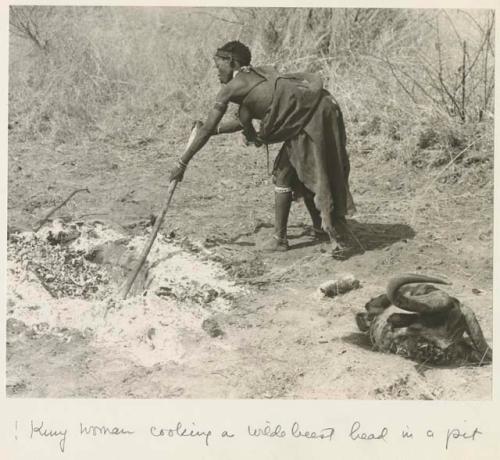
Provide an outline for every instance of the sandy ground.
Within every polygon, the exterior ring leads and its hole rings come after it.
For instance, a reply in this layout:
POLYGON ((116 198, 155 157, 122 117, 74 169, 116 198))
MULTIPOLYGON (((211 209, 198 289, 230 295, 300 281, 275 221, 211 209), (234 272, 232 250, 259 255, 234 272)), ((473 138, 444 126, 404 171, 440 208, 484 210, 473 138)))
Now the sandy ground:
MULTIPOLYGON (((291 250, 281 254, 259 252, 259 244, 272 234, 273 212, 273 190, 266 168, 265 151, 238 146, 231 136, 213 139, 195 159, 178 188, 149 261, 149 275, 125 302, 119 301, 115 290, 125 273, 110 273, 103 267, 95 269, 105 281, 86 298, 76 295, 50 296, 12 245, 8 265, 9 296, 7 310, 7 395, 15 397, 254 398, 417 399, 475 400, 491 398, 492 366, 433 368, 394 356, 373 352, 366 337, 358 331, 353 317, 370 298, 383 292, 390 277, 408 271, 442 276, 453 282, 448 291, 474 309, 488 341, 492 342, 492 168, 473 162, 458 175, 455 168, 419 170, 405 166, 401 161, 352 152, 352 190, 359 212, 350 225, 365 249, 340 262, 328 256, 328 245, 307 235, 309 220, 303 203, 293 203, 289 232, 291 250), (318 291, 319 284, 349 272, 361 281, 360 288, 333 299, 323 297, 318 291)), ((167 153, 160 144, 130 145, 93 144, 49 146, 23 142, 10 134, 8 224, 32 228, 43 215, 77 188, 88 187, 91 193, 78 193, 57 215, 80 223, 81 238, 71 243, 74 250, 88 250, 86 246, 125 237, 129 246, 141 249, 150 231, 150 216, 159 212, 166 195, 168 170, 184 146, 173 143, 167 153)))

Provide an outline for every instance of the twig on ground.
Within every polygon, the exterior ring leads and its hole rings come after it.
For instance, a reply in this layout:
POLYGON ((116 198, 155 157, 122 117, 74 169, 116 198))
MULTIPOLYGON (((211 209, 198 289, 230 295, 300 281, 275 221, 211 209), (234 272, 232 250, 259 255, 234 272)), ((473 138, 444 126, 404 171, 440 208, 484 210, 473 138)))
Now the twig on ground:
POLYGON ((81 214, 77 216, 77 219, 81 219, 85 217, 94 216, 104 216, 109 215, 109 212, 97 212, 95 213, 89 213, 81 214))
POLYGON ((87 188, 81 188, 83 189, 78 189, 74 191, 59 205, 50 210, 38 223, 34 230, 35 233, 39 231, 48 220, 56 211, 62 207, 76 194, 80 192, 87 191, 85 192, 90 193, 89 189, 87 188))
POLYGON ((225 22, 242 26, 246 25, 242 22, 233 20, 225 18, 209 12, 196 10, 193 12, 196 14, 205 15, 210 17, 219 21, 225 22))

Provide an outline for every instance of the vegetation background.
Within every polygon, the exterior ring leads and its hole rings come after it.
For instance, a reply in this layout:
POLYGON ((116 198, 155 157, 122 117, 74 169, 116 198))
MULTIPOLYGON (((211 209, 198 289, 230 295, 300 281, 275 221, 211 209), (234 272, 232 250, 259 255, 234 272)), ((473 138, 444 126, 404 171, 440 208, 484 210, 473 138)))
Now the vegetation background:
POLYGON ((370 150, 414 164, 444 164, 472 142, 478 152, 483 147, 492 154, 494 93, 494 12, 485 10, 324 9, 300 8, 187 8, 11 6, 10 24, 11 28, 9 83, 9 121, 20 135, 56 145, 71 142, 111 141, 119 144, 164 143, 185 135, 191 120, 203 117, 219 87, 212 64, 214 50, 230 39, 238 39, 251 46, 254 64, 271 63, 285 71, 304 70, 318 72, 343 108, 350 140, 354 145, 368 135, 370 147, 351 150, 353 154, 370 150))
MULTIPOLYGON (((206 334, 196 322, 189 331, 150 324, 159 331, 180 333, 174 345, 184 353, 177 363, 163 359, 156 366, 147 368, 89 338, 74 340, 63 347, 56 335, 23 333, 8 326, 8 392, 20 396, 173 397, 220 398, 487 399, 491 398, 491 366, 464 368, 430 368, 399 357, 375 354, 353 319, 369 299, 382 293, 390 277, 405 272, 432 274, 451 280, 450 293, 474 309, 488 341, 492 336, 494 83, 495 77, 494 14, 492 10, 251 8, 199 8, 18 6, 10 7, 8 224, 35 227, 38 220, 77 188, 89 187, 57 212, 73 221, 102 219, 144 236, 166 195, 168 174, 184 147, 193 121, 204 118, 220 86, 212 60, 216 47, 238 38, 252 49, 254 66, 269 62, 283 71, 317 71, 344 111, 351 162, 351 190, 359 212, 349 223, 358 241, 357 253, 341 263, 328 257, 322 243, 308 236, 309 219, 304 206, 293 204, 289 227, 290 251, 271 255, 257 250, 260 241, 271 236, 273 219, 273 191, 267 171, 265 150, 238 145, 234 135, 214 136, 190 165, 172 203, 162 230, 186 253, 202 245, 211 258, 249 292, 235 301, 236 308, 215 318, 226 335, 219 342, 206 334), (316 297, 318 286, 341 272, 354 273, 362 287, 333 300, 316 297)), ((168 313, 183 324, 185 312, 182 301, 168 313)), ((14 320, 17 306, 10 306, 14 320)))

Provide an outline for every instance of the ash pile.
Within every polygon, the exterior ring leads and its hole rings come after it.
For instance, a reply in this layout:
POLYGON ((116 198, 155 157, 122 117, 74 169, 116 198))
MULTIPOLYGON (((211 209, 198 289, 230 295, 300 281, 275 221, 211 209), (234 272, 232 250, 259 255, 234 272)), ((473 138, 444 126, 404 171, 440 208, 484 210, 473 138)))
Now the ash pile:
POLYGON ((81 222, 65 223, 57 219, 37 232, 23 232, 10 234, 7 247, 8 261, 8 321, 25 324, 32 334, 50 334, 63 330, 84 331, 102 344, 113 346, 120 345, 143 364, 151 365, 164 360, 179 358, 183 353, 181 343, 183 333, 205 334, 201 325, 216 314, 231 310, 244 289, 233 282, 221 265, 211 260, 205 249, 191 250, 194 243, 159 234, 145 264, 136 280, 127 300, 121 300, 117 293, 135 264, 148 238, 147 234, 131 237, 111 225, 100 222, 81 222))

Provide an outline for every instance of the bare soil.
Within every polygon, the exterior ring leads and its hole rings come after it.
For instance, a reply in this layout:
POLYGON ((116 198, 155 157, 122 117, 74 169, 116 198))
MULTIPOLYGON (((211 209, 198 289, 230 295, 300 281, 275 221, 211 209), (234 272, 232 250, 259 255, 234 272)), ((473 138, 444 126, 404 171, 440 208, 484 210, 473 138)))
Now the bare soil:
MULTIPOLYGON (((10 397, 187 398, 417 399, 479 400, 491 398, 492 366, 434 368, 395 356, 373 352, 366 336, 358 331, 353 317, 369 299, 383 292, 389 278, 406 271, 444 276, 453 283, 448 291, 474 309, 488 341, 492 341, 492 279, 493 197, 492 164, 473 161, 459 165, 419 168, 404 164, 396 155, 363 154, 352 147, 352 192, 360 213, 349 222, 362 247, 343 262, 330 258, 328 244, 308 236, 309 219, 303 203, 293 203, 289 231, 291 249, 284 253, 264 253, 258 246, 273 233, 273 188, 267 172, 265 150, 238 146, 233 136, 220 137, 210 142, 193 161, 176 192, 156 247, 171 253, 162 259, 162 276, 171 282, 166 290, 159 285, 120 303, 113 293, 85 299, 66 294, 56 300, 46 293, 30 303, 26 283, 35 283, 34 278, 16 277, 14 268, 9 265, 9 295, 7 331, 7 392, 10 397), (318 290, 319 285, 344 273, 352 273, 361 283, 360 288, 334 298, 323 297, 318 290), (194 282, 193 278, 206 270, 210 280, 194 282), (93 314, 87 322, 80 321, 90 310, 93 314), (104 321, 111 307, 113 321, 104 321)), ((135 241, 140 250, 151 227, 151 217, 160 211, 168 186, 168 172, 184 145, 172 143, 167 153, 160 143, 44 145, 25 142, 9 134, 8 225, 29 228, 76 188, 88 187, 91 192, 78 194, 56 215, 89 227, 111 228, 135 241)))

